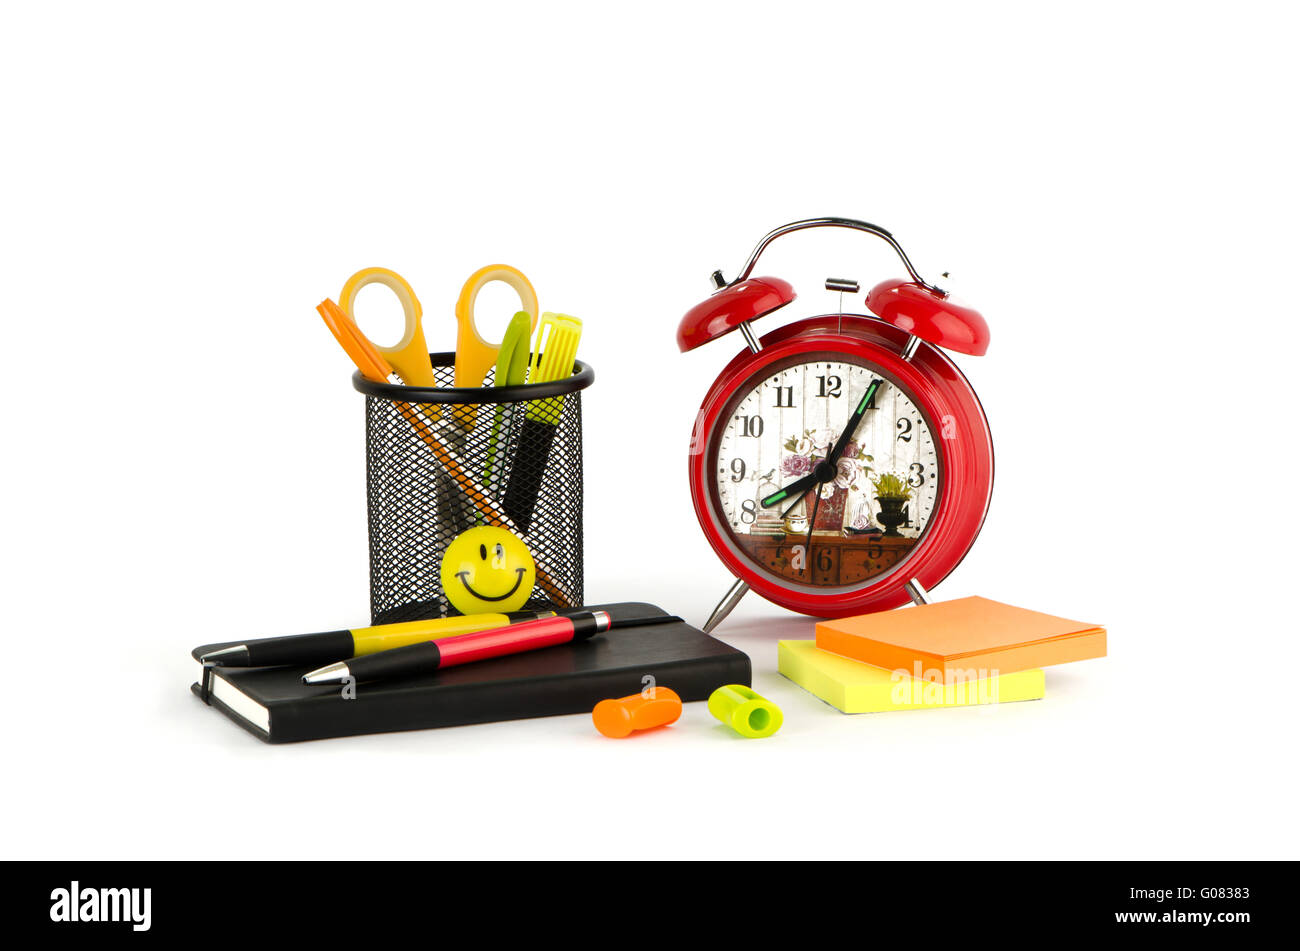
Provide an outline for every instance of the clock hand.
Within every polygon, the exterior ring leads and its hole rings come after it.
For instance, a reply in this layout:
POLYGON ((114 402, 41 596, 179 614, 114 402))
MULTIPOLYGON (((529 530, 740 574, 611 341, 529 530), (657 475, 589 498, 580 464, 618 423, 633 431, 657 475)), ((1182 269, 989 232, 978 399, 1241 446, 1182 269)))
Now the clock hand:
POLYGON ((809 528, 805 543, 805 548, 806 570, 811 578, 812 560, 812 541, 816 518, 821 497, 820 486, 816 494, 813 509, 809 522, 809 528))
POLYGON ((834 468, 839 458, 861 422, 883 380, 877 378, 872 380, 836 443, 830 450, 824 463, 829 466, 829 475, 820 463, 813 472, 780 489, 776 492, 762 499, 760 503, 764 508, 768 508, 791 496, 798 497, 813 486, 822 484, 834 476, 834 468))
POLYGON ((769 508, 787 498, 794 497, 798 501, 805 491, 819 484, 819 477, 815 471, 807 476, 803 477, 762 499, 760 503, 764 508, 769 508))
POLYGON ((780 518, 783 520, 788 517, 793 510, 797 507, 802 500, 802 495, 799 495, 791 505, 785 510, 781 514, 780 518))
MULTIPOLYGON (((801 491, 793 503, 781 513, 780 518, 783 520, 788 517, 793 510, 803 501, 803 496, 801 491)), ((799 483, 794 483, 786 489, 793 490, 799 483)), ((820 497, 814 502, 814 511, 816 508, 820 497)), ((801 478, 800 482, 806 481, 801 478)))
POLYGON ((847 445, 851 440, 865 413, 871 406, 877 391, 884 381, 880 379, 875 377, 870 383, 844 430, 828 456, 832 466, 836 463, 847 445))

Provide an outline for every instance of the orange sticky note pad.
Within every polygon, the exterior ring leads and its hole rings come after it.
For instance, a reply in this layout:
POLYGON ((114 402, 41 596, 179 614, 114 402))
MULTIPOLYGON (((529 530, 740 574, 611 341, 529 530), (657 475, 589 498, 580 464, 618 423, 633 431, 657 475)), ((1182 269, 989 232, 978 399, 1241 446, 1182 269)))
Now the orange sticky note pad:
POLYGON ((983 671, 982 676, 1018 671, 1106 656, 1106 631, 1102 627, 1033 611, 978 597, 970 597, 898 610, 821 622, 816 625, 816 647, 884 669, 905 671, 922 676, 934 670, 945 676, 957 672, 983 671))

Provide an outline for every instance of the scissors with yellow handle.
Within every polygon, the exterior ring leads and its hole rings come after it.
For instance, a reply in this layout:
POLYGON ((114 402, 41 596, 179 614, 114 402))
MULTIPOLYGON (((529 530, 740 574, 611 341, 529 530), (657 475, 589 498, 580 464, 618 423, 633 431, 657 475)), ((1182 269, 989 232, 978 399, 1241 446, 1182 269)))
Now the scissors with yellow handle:
POLYGON ((501 345, 488 343, 478 332, 474 317, 474 308, 479 293, 486 284, 495 281, 502 282, 513 288, 519 297, 522 311, 529 313, 529 332, 536 328, 539 317, 537 297, 532 285, 520 271, 508 265, 489 265, 474 272, 463 285, 455 310, 458 328, 454 383, 458 387, 479 387, 496 363, 501 345))
MULTIPOLYGON (((343 329, 349 337, 363 339, 384 358, 407 386, 438 387, 429 359, 430 351, 423 332, 421 305, 409 283, 395 272, 385 268, 372 267, 359 271, 348 279, 340 293, 338 305, 350 326, 343 329), (381 346, 368 340, 356 324, 354 307, 357 294, 363 287, 377 283, 387 286, 396 295, 404 310, 404 329, 402 338, 393 346, 381 346)), ((454 382, 455 387, 480 387, 496 360, 501 345, 488 342, 479 332, 475 323, 474 308, 477 297, 483 286, 493 281, 501 281, 512 287, 519 296, 522 310, 529 314, 530 328, 535 327, 539 314, 536 294, 530 282, 520 271, 507 265, 491 265, 475 271, 464 284, 455 308, 457 330, 454 382)))

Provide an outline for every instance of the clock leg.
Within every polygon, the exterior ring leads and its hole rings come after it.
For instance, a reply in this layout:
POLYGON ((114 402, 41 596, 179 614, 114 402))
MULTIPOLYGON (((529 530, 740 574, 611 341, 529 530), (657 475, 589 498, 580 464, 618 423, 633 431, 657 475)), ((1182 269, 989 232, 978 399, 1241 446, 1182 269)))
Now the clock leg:
POLYGON ((742 580, 737 580, 711 614, 703 628, 704 633, 710 633, 720 622, 724 620, 749 590, 749 586, 742 580))

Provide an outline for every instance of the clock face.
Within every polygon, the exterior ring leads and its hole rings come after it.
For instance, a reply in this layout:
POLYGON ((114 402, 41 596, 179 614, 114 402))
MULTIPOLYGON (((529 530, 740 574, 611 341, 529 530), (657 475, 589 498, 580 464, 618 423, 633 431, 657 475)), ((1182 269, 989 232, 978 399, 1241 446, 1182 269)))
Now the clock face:
POLYGON ((741 386, 716 424, 709 447, 711 503, 736 552, 785 587, 808 587, 819 590, 859 588, 902 564, 927 530, 944 486, 933 426, 912 395, 878 366, 840 353, 812 353, 781 359, 755 373, 741 386), (837 459, 827 458, 850 424, 853 429, 837 459), (791 486, 814 475, 822 482, 793 492, 791 486))

